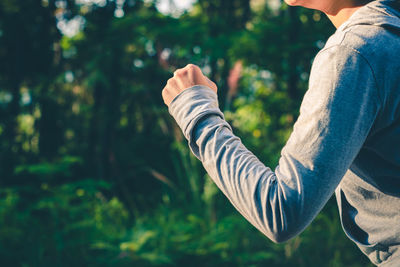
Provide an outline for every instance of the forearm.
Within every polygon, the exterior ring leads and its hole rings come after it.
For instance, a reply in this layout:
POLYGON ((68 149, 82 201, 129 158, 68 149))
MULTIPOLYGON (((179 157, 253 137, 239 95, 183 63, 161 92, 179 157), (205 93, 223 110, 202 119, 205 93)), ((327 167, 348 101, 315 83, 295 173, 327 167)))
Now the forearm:
MULTIPOLYGON (((290 188, 279 180, 271 169, 259 161, 257 157, 244 147, 240 139, 233 134, 228 123, 219 117, 215 116, 208 116, 197 124, 193 134, 195 139, 195 143, 199 152, 198 156, 212 179, 239 212, 251 223, 268 237, 275 242, 282 242, 294 236, 301 231, 300 226, 308 223, 299 221, 302 208, 303 210, 300 192, 295 188, 290 188)), ((307 220, 307 218, 302 218, 302 220, 307 220)))
POLYGON ((244 147, 239 138, 234 135, 228 123, 223 118, 223 114, 218 110, 216 95, 209 89, 205 87, 190 88, 179 96, 176 103, 171 105, 170 111, 177 121, 189 141, 189 145, 192 151, 202 162, 209 175, 238 211, 252 224, 272 240, 276 242, 282 242, 294 236, 304 228, 313 218, 301 217, 303 208, 302 193, 302 185, 292 187, 279 180, 271 170, 263 164, 249 151, 244 147))

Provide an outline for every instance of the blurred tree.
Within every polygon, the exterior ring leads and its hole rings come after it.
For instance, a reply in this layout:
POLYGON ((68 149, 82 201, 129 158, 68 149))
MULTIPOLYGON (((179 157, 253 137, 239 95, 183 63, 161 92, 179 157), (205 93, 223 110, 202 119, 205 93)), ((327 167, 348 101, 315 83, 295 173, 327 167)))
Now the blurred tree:
POLYGON ((26 140, 19 129, 18 118, 23 114, 31 114, 36 107, 40 110, 38 127, 39 137, 37 141, 40 152, 40 156, 49 159, 56 155, 62 141, 62 132, 58 113, 60 109, 56 102, 56 97, 49 92, 56 77, 59 73, 61 61, 59 43, 61 36, 56 26, 55 13, 57 9, 55 1, 17 1, 10 0, 0 2, 0 15, 1 35, 0 58, 1 62, 0 77, 1 87, 3 94, 8 95, 10 100, 5 102, 1 111, 3 134, 2 133, 0 158, 2 163, 1 174, 3 182, 12 180, 13 169, 18 161, 32 153, 32 149, 23 146, 23 144, 32 140, 26 140))

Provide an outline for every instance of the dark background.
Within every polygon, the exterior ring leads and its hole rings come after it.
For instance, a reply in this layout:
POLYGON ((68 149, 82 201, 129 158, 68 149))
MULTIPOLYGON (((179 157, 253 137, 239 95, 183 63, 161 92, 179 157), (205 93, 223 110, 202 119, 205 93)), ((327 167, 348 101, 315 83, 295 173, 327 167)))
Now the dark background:
POLYGON ((0 266, 367 266, 368 261, 346 237, 341 228, 335 200, 331 200, 323 211, 302 235, 284 244, 277 245, 268 240, 236 212, 207 176, 200 163, 190 153, 186 142, 162 101, 161 91, 173 71, 190 63, 197 64, 219 86, 220 107, 244 144, 272 169, 276 166, 280 152, 292 129, 307 82, 312 59, 335 29, 324 15, 315 11, 271 5, 277 1, 249 0, 200 0, 186 13, 173 8, 169 14, 160 12, 152 1, 126 0, 75 1, 71 0, 0 0, 0 266))

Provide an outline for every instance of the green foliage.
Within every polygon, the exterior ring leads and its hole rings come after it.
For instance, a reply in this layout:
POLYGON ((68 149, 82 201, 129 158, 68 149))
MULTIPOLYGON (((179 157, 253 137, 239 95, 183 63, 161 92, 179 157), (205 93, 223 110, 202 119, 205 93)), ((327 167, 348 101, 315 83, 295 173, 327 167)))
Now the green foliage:
POLYGON ((327 19, 318 12, 288 7, 272 8, 269 1, 229 0, 198 0, 191 11, 175 16, 159 13, 153 1, 113 1, 33 0, 2 0, 0 4, 0 208, 0 266, 306 266, 367 266, 367 260, 345 236, 341 229, 335 204, 331 201, 308 229, 298 237, 282 245, 274 245, 237 213, 207 175, 200 163, 190 152, 178 126, 174 123, 161 99, 161 90, 174 70, 190 63, 198 64, 209 77, 218 84, 220 105, 229 121, 246 146, 270 167, 276 166, 282 148, 290 134, 307 81, 312 58, 333 30, 327 19), (83 23, 75 35, 63 35, 60 29, 68 22, 83 23), (242 71, 234 71, 240 64, 242 71))
POLYGON ((44 161, 40 163, 36 164, 24 165, 16 166, 14 173, 16 175, 27 174, 40 177, 47 178, 62 174, 67 176, 71 176, 70 170, 71 166, 77 163, 82 163, 82 159, 75 157, 68 156, 63 158, 57 162, 46 162, 44 161))
POLYGON ((39 265, 44 266, 49 265, 66 266, 99 263, 115 258, 118 252, 106 250, 103 254, 104 244, 113 244, 125 236, 128 214, 122 203, 116 198, 106 199, 99 190, 104 188, 104 184, 89 180, 82 180, 78 182, 64 184, 57 186, 51 186, 44 183, 38 188, 14 188, 1 191, 0 196, 1 209, 0 223, 3 227, 0 233, 1 255, 3 266, 39 265), (33 198, 30 194, 36 194, 33 198))

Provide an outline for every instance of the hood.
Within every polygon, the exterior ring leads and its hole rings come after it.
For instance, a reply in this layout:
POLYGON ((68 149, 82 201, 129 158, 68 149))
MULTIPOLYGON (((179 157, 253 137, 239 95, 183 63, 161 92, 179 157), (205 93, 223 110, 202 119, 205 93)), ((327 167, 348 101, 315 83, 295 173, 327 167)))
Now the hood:
POLYGON ((361 25, 370 25, 382 27, 399 35, 400 35, 400 0, 378 0, 369 3, 358 10, 352 15, 350 19, 343 24, 340 28, 344 30, 352 26, 361 25))

